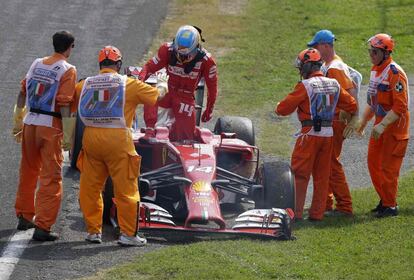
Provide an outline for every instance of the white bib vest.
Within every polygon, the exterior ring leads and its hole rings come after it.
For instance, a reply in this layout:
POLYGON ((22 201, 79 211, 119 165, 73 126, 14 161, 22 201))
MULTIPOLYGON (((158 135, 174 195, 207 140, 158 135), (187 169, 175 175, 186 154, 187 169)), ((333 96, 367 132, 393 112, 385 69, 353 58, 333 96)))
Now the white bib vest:
POLYGON ((337 69, 344 71, 346 75, 350 78, 351 78, 350 71, 349 73, 348 65, 339 59, 334 59, 328 66, 324 63, 321 68, 321 70, 326 77, 328 70, 332 68, 337 69))
POLYGON ((55 103, 57 92, 59 88, 61 78, 66 71, 74 66, 68 63, 64 60, 60 60, 51 65, 47 65, 42 62, 44 58, 37 58, 32 64, 26 76, 26 103, 29 113, 25 116, 24 123, 28 125, 35 125, 52 127, 53 120, 53 116, 45 114, 30 112, 30 109, 40 110, 46 112, 55 112, 55 103))
POLYGON ((126 128, 126 124, 124 112, 125 98, 125 89, 127 77, 116 73, 104 73, 96 76, 87 78, 84 83, 80 98, 78 109, 79 115, 85 126, 108 128, 126 128))
MULTIPOLYGON (((304 84, 309 100, 310 107, 309 110, 310 111, 312 120, 317 117, 321 118, 322 120, 327 122, 332 121, 335 111, 336 106, 339 98, 340 85, 336 80, 324 77, 313 77, 302 81, 303 85, 304 84)), ((312 135, 325 137, 329 137, 333 136, 333 131, 332 126, 323 126, 319 132, 315 132, 313 127, 307 134, 312 135)))
MULTIPOLYGON (((397 63, 391 62, 382 72, 379 76, 376 77, 377 71, 371 71, 369 87, 367 93, 367 102, 371 107, 373 112, 378 116, 384 117, 389 111, 385 110, 381 104, 378 104, 378 90, 383 91, 381 92, 391 91, 388 76, 389 71, 391 67, 395 67, 400 72, 406 75, 402 69, 397 63)), ((410 106, 410 101, 409 90, 407 87, 408 107, 410 106)))
POLYGON ((321 68, 321 70, 324 74, 326 76, 329 69, 338 69, 344 71, 344 73, 353 81, 355 88, 357 97, 359 93, 362 81, 362 74, 339 59, 334 59, 328 66, 324 63, 321 68))

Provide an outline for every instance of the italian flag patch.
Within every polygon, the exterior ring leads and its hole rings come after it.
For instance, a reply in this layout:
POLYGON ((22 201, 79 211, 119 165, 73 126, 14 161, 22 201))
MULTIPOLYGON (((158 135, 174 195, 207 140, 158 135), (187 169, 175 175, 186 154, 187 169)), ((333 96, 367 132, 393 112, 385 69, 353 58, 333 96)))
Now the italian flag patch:
POLYGON ((93 95, 93 99, 96 103, 98 101, 101 102, 108 102, 110 99, 110 94, 109 90, 96 90, 98 91, 94 91, 93 95))
POLYGON ((42 96, 44 92, 45 87, 42 83, 38 82, 39 83, 36 83, 35 91, 35 95, 40 96, 42 96))

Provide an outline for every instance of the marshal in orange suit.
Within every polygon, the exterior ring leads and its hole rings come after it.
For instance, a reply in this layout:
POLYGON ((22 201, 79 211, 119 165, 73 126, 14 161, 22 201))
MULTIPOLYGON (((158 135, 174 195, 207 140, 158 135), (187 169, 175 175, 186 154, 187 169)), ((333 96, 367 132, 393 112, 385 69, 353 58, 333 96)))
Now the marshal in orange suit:
POLYGON ((295 175, 296 205, 295 216, 298 221, 302 219, 308 183, 311 174, 313 176, 314 190, 312 202, 309 211, 309 220, 316 221, 323 219, 326 205, 326 197, 328 192, 333 136, 332 121, 337 107, 353 115, 357 110, 356 100, 342 88, 336 80, 325 77, 320 70, 322 63, 320 54, 316 49, 310 48, 301 52, 298 56, 296 65, 299 70, 303 80, 297 84, 293 92, 289 93, 277 106, 275 110, 275 114, 285 116, 297 111, 298 118, 302 125, 302 129, 298 135, 296 143, 292 154, 291 163, 292 169, 295 175))
MULTIPOLYGON (((349 188, 343 167, 340 161, 340 157, 344 141, 344 131, 357 129, 358 124, 356 117, 355 122, 351 123, 348 118, 341 117, 348 115, 336 107, 333 123, 333 149, 331 163, 331 170, 326 209, 326 215, 341 216, 353 216, 352 200, 349 188), (336 201, 336 205, 334 210, 334 196, 336 201)), ((352 80, 348 65, 344 63, 342 59, 336 54, 334 47, 334 43, 336 39, 335 35, 329 30, 320 30, 315 35, 311 42, 308 43, 308 47, 314 47, 319 51, 324 62, 321 69, 325 76, 337 80, 340 85, 357 100, 357 86, 352 80)))
POLYGON ((158 89, 139 81, 119 74, 122 63, 122 54, 118 48, 111 46, 106 46, 99 53, 98 59, 100 67, 99 75, 89 77, 76 85, 76 92, 79 97, 78 113, 85 126, 82 142, 83 147, 78 158, 77 165, 81 172, 79 197, 80 205, 85 221, 88 233, 86 241, 93 243, 101 243, 103 206, 102 191, 108 175, 112 178, 117 209, 117 215, 121 231, 118 242, 122 246, 142 246, 146 244, 146 239, 137 235, 137 221, 140 197, 138 190, 138 180, 141 158, 136 152, 133 141, 131 128, 136 109, 139 104, 154 105, 158 97, 158 89))
POLYGON ((367 95, 367 101, 368 105, 365 109, 359 132, 363 131, 368 121, 375 115, 375 120, 368 148, 368 167, 373 185, 380 199, 378 205, 372 210, 379 218, 398 215, 397 199, 398 183, 398 179, 401 165, 406 152, 409 136, 409 124, 410 120, 409 107, 409 93, 407 76, 401 67, 392 59, 391 54, 394 48, 394 40, 387 34, 377 34, 368 40, 370 58, 373 65, 371 72, 369 87, 367 95))

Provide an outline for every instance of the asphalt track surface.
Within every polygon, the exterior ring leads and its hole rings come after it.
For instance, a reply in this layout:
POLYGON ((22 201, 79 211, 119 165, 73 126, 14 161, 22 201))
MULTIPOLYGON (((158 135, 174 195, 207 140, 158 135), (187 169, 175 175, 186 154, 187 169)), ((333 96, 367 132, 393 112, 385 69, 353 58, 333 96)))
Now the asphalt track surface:
MULTIPOLYGON (((79 78, 94 74, 98 71, 97 56, 99 49, 108 44, 115 45, 124 53, 124 65, 133 65, 146 53, 153 37, 158 31, 161 22, 167 14, 168 0, 96 0, 84 1, 80 0, 66 1, 38 0, 29 1, 15 0, 13 1, 2 1, 0 12, 0 89, 1 93, 0 126, 1 143, 0 148, 0 253, 4 250, 14 233, 17 222, 14 211, 14 204, 20 157, 20 146, 15 144, 11 136, 12 122, 12 112, 19 89, 19 83, 35 58, 50 55, 53 51, 51 37, 56 31, 65 30, 71 31, 76 39, 70 62, 77 67, 79 78)), ((144 248, 122 248, 117 245, 113 232, 108 228, 104 229, 104 244, 97 246, 88 244, 84 241, 85 235, 83 220, 78 205, 79 174, 65 167, 64 172, 64 198, 58 221, 54 229, 61 237, 58 242, 48 243, 29 242, 13 272, 10 279, 70 279, 90 275, 98 270, 122 263, 147 250, 153 250, 162 245, 154 243, 144 248)))

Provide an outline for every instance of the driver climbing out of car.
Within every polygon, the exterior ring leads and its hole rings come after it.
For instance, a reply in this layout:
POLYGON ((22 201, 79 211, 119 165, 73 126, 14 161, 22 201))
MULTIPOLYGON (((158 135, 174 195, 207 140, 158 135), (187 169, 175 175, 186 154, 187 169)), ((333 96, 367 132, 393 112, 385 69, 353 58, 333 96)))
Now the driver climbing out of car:
MULTIPOLYGON (((171 108, 175 121, 172 125, 170 132, 170 140, 174 141, 185 140, 193 140, 196 123, 195 104, 195 100, 194 93, 200 80, 204 78, 208 91, 206 110, 202 114, 201 121, 206 122, 212 118, 213 109, 217 95, 217 69, 215 61, 209 53, 201 45, 201 41, 204 42, 201 36, 201 30, 193 26, 186 25, 179 28, 173 41, 162 44, 158 50, 157 54, 145 64, 139 75, 140 80, 145 81, 150 75, 165 67, 168 75, 168 93, 157 105, 166 108, 171 108)), ((144 119, 147 127, 153 128, 157 120, 158 106, 144 106, 144 119)))
POLYGON ((296 60, 296 65, 303 79, 295 86, 294 91, 290 93, 281 101, 277 105, 274 112, 278 115, 285 116, 297 111, 298 118, 303 128, 298 132, 296 143, 292 154, 291 163, 292 169, 295 175, 296 204, 295 215, 296 220, 302 220, 308 183, 311 175, 313 176, 313 196, 308 219, 312 221, 318 221, 323 219, 328 191, 333 138, 332 122, 336 107, 351 114, 351 118, 357 118, 357 105, 355 100, 347 91, 343 89, 335 79, 325 77, 321 71, 322 62, 320 53, 315 49, 309 48, 300 52, 296 60))
POLYGON ((98 58, 100 69, 99 75, 86 78, 76 85, 76 95, 78 99, 78 113, 85 126, 82 142, 83 146, 78 158, 77 165, 81 173, 80 180, 80 205, 85 221, 88 233, 86 240, 93 243, 102 243, 101 239, 103 212, 103 203, 102 192, 108 175, 112 178, 114 194, 121 234, 118 241, 119 245, 130 246, 141 246, 146 244, 146 239, 138 236, 138 216, 140 196, 138 190, 137 179, 139 175, 141 158, 136 152, 133 141, 131 128, 136 109, 139 104, 155 105, 160 91, 167 92, 166 84, 153 87, 138 80, 119 74, 122 63, 122 54, 116 47, 107 46, 100 50, 98 58))

